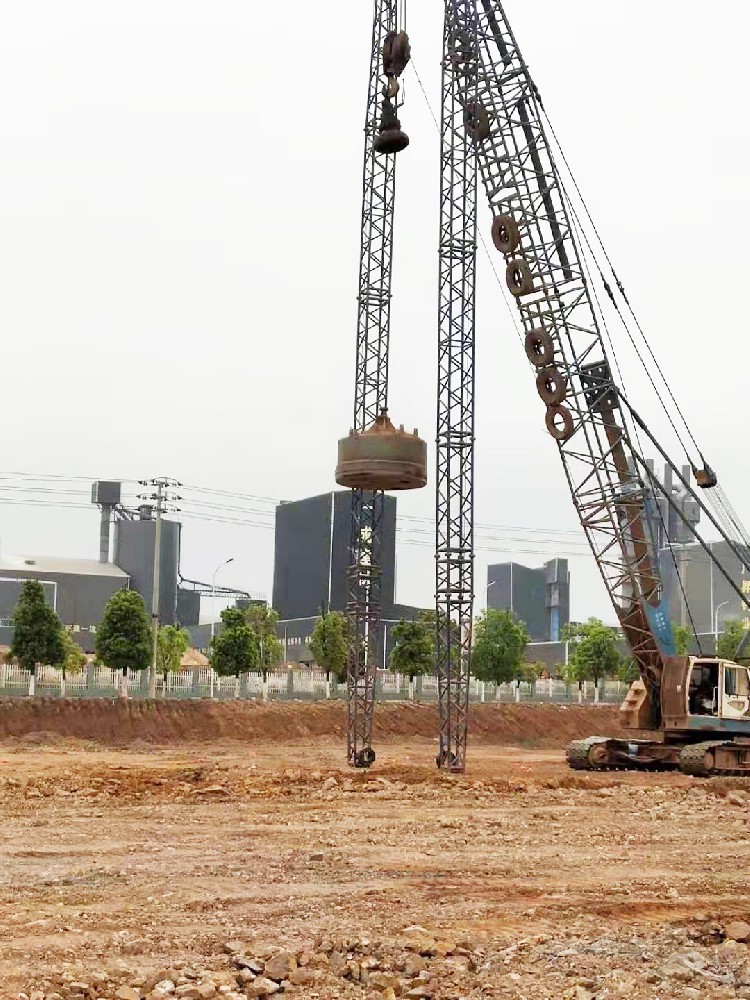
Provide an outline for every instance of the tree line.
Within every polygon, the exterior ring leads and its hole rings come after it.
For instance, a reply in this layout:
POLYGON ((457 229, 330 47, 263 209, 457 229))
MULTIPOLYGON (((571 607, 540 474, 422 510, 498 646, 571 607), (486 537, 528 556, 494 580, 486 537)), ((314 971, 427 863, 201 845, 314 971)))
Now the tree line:
MULTIPOLYGON (((549 666, 526 659, 526 651, 530 638, 526 625, 510 611, 489 608, 476 619, 471 656, 471 673, 476 679, 495 684, 525 682, 533 685, 544 673, 563 678, 568 683, 592 682, 597 686, 604 678, 615 678, 628 684, 638 678, 638 667, 633 657, 620 651, 622 639, 620 631, 593 617, 584 623, 568 623, 561 631, 561 641, 567 644, 567 662, 549 666)), ((435 673, 437 659, 436 640, 437 632, 435 611, 422 611, 412 620, 402 620, 392 628, 394 642, 389 661, 390 669, 411 679, 435 673)), ((316 662, 340 681, 345 680, 348 643, 348 624, 345 614, 330 611, 316 622, 309 645, 316 662)), ((719 638, 717 656, 731 660, 745 631, 741 621, 727 621, 719 638)), ((674 624, 673 631, 678 655, 685 655, 690 649, 693 633, 688 627, 674 624)), ((454 654, 458 653, 460 636, 454 632, 454 654)))
MULTIPOLYGON (((525 681, 532 684, 546 671, 571 683, 598 682, 609 676, 629 683, 639 675, 633 657, 619 652, 620 633, 594 617, 585 622, 564 625, 560 638, 568 647, 567 662, 550 668, 525 658, 530 638, 525 624, 508 611, 489 608, 476 619, 471 656, 471 672, 477 679, 496 684, 525 681)), ((30 580, 24 582, 13 616, 13 640, 7 657, 35 676, 39 666, 50 665, 62 671, 62 678, 83 668, 88 659, 46 600, 41 582, 30 580)), ((262 672, 264 681, 268 671, 281 661, 284 649, 277 635, 278 612, 264 604, 255 604, 243 609, 227 608, 221 614, 222 628, 212 641, 209 651, 210 666, 221 676, 236 676, 248 672, 262 672)), ((135 590, 118 590, 108 602, 96 634, 95 661, 128 674, 149 668, 152 661, 151 623, 142 598, 135 590)), ((411 679, 434 672, 437 659, 437 619, 434 611, 422 611, 412 620, 402 620, 392 628, 393 645, 389 664, 391 669, 411 679)), ((322 614, 316 622, 308 645, 317 665, 341 682, 345 680, 349 640, 349 624, 346 615, 335 611, 322 614)), ((157 670, 165 677, 179 668, 190 641, 188 632, 177 624, 161 626, 157 634, 157 670)), ((728 621, 719 637, 717 656, 731 660, 745 631, 741 621, 728 621)), ((675 625, 673 629, 678 654, 688 653, 693 633, 686 627, 675 625)), ((453 651, 457 655, 461 637, 453 624, 453 651)))

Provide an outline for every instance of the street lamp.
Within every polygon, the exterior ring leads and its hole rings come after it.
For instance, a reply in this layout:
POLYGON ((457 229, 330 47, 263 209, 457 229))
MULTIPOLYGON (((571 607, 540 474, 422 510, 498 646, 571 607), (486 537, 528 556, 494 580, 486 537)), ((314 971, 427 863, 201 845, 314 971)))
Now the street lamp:
POLYGON ((728 604, 732 603, 731 600, 726 600, 718 605, 715 610, 714 613, 713 625, 715 645, 715 654, 718 655, 718 641, 719 637, 718 626, 718 614, 721 608, 728 604))
POLYGON ((212 601, 211 616, 210 631, 211 641, 214 637, 215 623, 215 598, 216 576, 220 569, 234 561, 234 557, 230 557, 219 565, 213 573, 212 582, 212 601))
POLYGON ((485 612, 487 609, 487 600, 488 590, 494 585, 498 582, 498 580, 494 580, 489 582, 485 588, 485 599, 484 603, 485 607, 485 612))

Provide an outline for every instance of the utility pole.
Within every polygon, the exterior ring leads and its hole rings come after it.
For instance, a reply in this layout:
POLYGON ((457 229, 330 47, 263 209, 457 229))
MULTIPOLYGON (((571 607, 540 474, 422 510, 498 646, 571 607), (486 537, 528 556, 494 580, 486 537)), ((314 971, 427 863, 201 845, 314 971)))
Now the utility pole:
POLYGON ((139 494, 139 499, 155 501, 155 526, 153 572, 152 603, 151 617, 152 625, 152 658, 149 675, 149 698, 155 698, 156 692, 157 660, 159 619, 160 563, 161 547, 161 522, 162 514, 172 510, 177 512, 178 508, 167 506, 167 504, 182 498, 169 492, 172 488, 182 486, 178 481, 167 477, 160 477, 154 479, 139 481, 140 485, 154 487, 157 492, 149 494, 139 494))

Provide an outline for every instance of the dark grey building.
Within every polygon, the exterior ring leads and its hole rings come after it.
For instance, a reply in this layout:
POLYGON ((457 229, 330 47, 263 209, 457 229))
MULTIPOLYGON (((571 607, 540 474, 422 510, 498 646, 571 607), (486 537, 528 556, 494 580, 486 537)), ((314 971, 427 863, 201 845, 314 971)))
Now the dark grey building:
MULTIPOLYGON (((280 504, 276 509, 273 596, 272 604, 284 621, 317 617, 325 606, 332 610, 345 611, 347 602, 347 576, 351 523, 351 491, 337 491, 297 501, 280 504)), ((395 564, 396 499, 386 494, 382 526, 381 581, 381 600, 384 617, 389 617, 394 602, 395 564)))
POLYGON ((537 642, 558 642, 563 626, 570 621, 570 578, 567 559, 552 559, 539 568, 530 568, 518 563, 512 562, 490 565, 487 571, 487 606, 497 610, 509 610, 520 620, 526 624, 531 640, 537 642))
POLYGON ((30 579, 39 580, 42 584, 49 603, 57 612, 63 624, 71 629, 74 637, 88 653, 93 651, 95 630, 101 619, 107 602, 116 591, 129 586, 128 575, 118 566, 96 560, 49 557, 24 557, 3 554, 0 566, 0 642, 9 643, 12 633, 10 622, 24 581, 30 579))
MULTIPOLYGON (((723 622, 730 619, 749 620, 750 613, 722 572, 715 566, 705 550, 697 543, 685 545, 674 545, 659 552, 660 568, 672 621, 691 628, 691 623, 699 633, 712 633, 717 629, 720 633, 723 622)), ((750 563, 750 553, 745 553, 746 563, 742 561, 726 542, 712 542, 708 547, 738 588, 750 598, 750 574, 746 568, 750 563)), ((737 546, 741 554, 743 547, 737 546)))
MULTIPOLYGON (((138 518, 134 520, 119 519, 115 521, 114 561, 130 578, 130 586, 141 594, 150 613, 152 601, 156 523, 150 507, 140 509, 138 518)), ((177 601, 181 524, 162 517, 161 529, 159 598, 159 616, 161 624, 173 624, 177 616, 177 601)), ((188 607, 183 605, 183 614, 188 607)))
MULTIPOLYGON (((694 540, 693 529, 700 522, 700 507, 693 497, 687 492, 675 475, 671 467, 665 466, 663 475, 660 479, 656 473, 654 461, 648 459, 646 463, 655 479, 661 483, 671 499, 671 504, 661 491, 655 488, 651 490, 651 515, 649 519, 651 534, 656 549, 667 547, 669 543, 678 544, 687 544, 694 540)), ((690 482, 692 473, 689 466, 684 466, 681 471, 682 478, 690 482)))

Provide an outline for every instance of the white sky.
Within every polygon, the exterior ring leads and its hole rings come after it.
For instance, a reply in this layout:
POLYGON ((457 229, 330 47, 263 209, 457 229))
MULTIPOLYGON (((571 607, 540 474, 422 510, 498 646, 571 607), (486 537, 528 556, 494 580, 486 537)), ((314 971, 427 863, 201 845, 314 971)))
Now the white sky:
MULTIPOLYGON (((127 5, 93 0, 1 0, 0 5, 0 298, 4 427, 0 476, 19 471, 50 475, 135 479, 157 475, 252 496, 292 499, 332 489, 337 439, 348 431, 352 410, 363 120, 372 7, 367 0, 260 4, 226 0, 132 0, 127 5)), ((600 229, 693 429, 742 516, 748 480, 741 444, 746 411, 745 318, 739 305, 747 279, 747 58, 748 13, 733 0, 717 0, 708 19, 698 2, 507 0, 506 11, 600 229)), ((572 555, 573 617, 614 615, 578 533, 558 460, 527 365, 488 262, 479 254, 476 514, 478 531, 477 604, 483 606, 486 563, 511 557, 535 565, 554 555, 572 555)), ((411 69, 401 118, 412 144, 399 158, 390 403, 391 417, 434 440, 438 158, 437 133, 411 69)), ((236 558, 220 580, 271 595, 273 540, 270 504, 202 495, 218 505, 212 516, 255 521, 255 525, 185 520, 182 572, 205 580, 229 554, 236 558), (266 513, 227 513, 221 505, 239 505, 266 513)), ((11 504, 0 490, 0 534, 4 551, 97 556, 97 516, 93 510, 11 504)), ((411 2, 407 18, 415 64, 437 109, 442 5, 411 2)), ((423 604, 432 602, 434 565, 429 523, 403 522, 427 532, 398 547, 398 600, 423 604)), ((401 514, 432 519, 433 483, 426 490, 398 498, 401 514)), ((657 417, 657 408, 637 379, 629 393, 644 415, 657 417)), ((86 501, 84 481, 65 485, 86 501)))

